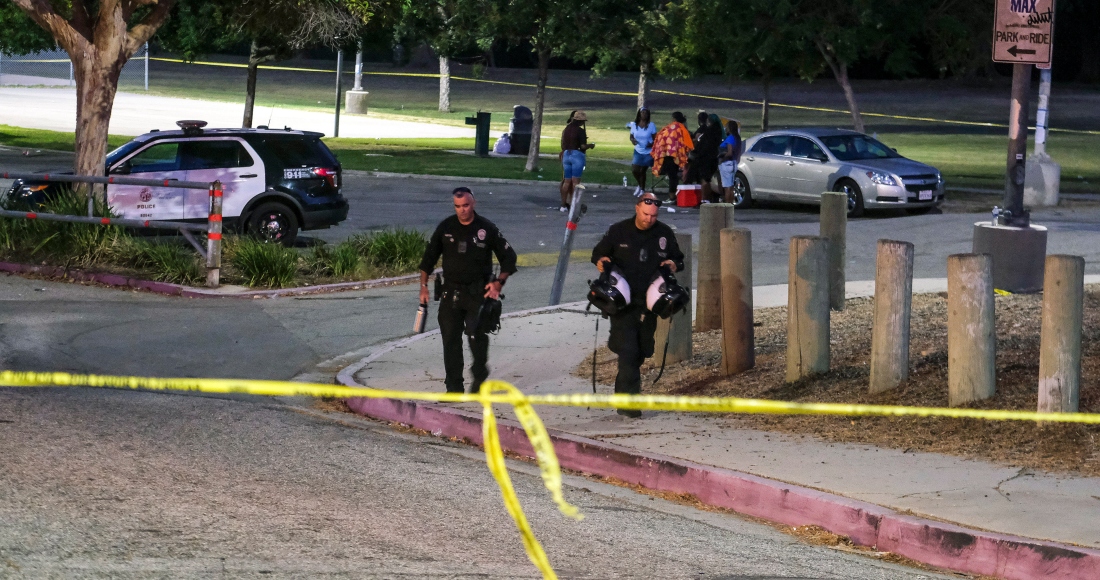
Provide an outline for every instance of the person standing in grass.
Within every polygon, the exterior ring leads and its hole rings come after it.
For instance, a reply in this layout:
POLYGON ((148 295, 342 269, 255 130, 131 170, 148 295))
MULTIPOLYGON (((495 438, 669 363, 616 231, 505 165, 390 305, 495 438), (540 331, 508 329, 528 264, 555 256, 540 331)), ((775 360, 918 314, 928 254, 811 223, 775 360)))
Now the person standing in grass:
POLYGON ((718 169, 718 161, 719 145, 723 138, 723 131, 717 115, 709 115, 704 111, 700 111, 698 115, 699 127, 692 136, 694 149, 689 158, 689 163, 685 178, 685 183, 702 184, 702 200, 709 202, 718 197, 713 193, 710 183, 718 169))
POLYGON ((561 138, 562 161, 564 181, 561 190, 561 212, 568 212, 574 190, 580 183, 586 163, 586 151, 592 148, 596 145, 588 143, 585 125, 587 119, 586 112, 578 110, 574 112, 572 119, 563 130, 561 138))
POLYGON ((667 125, 656 134, 651 154, 654 160, 652 172, 655 177, 663 174, 667 176, 669 184, 669 200, 674 203, 677 188, 681 174, 687 165, 689 152, 694 148, 691 135, 686 126, 686 118, 681 111, 672 112, 672 122, 667 125))
POLYGON ((734 197, 734 191, 736 170, 741 158, 743 143, 740 133, 740 123, 735 120, 729 120, 726 127, 728 134, 720 144, 719 153, 719 164, 718 168, 723 189, 725 203, 740 203, 734 197))
POLYGON ((634 146, 632 162, 632 172, 637 184, 633 193, 634 197, 639 197, 644 193, 647 179, 647 171, 653 164, 653 158, 651 153, 656 132, 656 127, 651 121, 651 113, 648 108, 643 107, 638 110, 634 121, 626 125, 630 132, 630 141, 634 146))
POLYGON ((474 211, 476 200, 468 187, 457 187, 452 192, 455 214, 443 220, 431 237, 420 264, 420 304, 427 304, 429 300, 428 278, 442 256, 443 278, 438 320, 442 340, 446 390, 450 393, 464 393, 462 335, 466 333, 473 358, 471 392, 476 394, 489 373, 487 365, 489 340, 485 326, 493 327, 493 321, 487 321, 485 311, 499 320, 499 308, 491 309, 484 306, 498 300, 505 281, 516 272, 517 254, 495 225, 474 211), (493 278, 493 255, 500 265, 500 273, 493 278))

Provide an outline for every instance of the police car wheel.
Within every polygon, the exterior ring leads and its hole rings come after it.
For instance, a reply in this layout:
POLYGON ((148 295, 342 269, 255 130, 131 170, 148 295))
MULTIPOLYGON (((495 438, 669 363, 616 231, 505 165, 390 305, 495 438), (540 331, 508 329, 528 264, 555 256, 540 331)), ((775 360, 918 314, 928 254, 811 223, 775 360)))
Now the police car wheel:
POLYGON ((297 237, 299 225, 297 218, 293 211, 284 204, 272 202, 260 205, 253 212, 249 220, 248 230, 250 234, 265 242, 278 243, 288 247, 292 247, 297 237))

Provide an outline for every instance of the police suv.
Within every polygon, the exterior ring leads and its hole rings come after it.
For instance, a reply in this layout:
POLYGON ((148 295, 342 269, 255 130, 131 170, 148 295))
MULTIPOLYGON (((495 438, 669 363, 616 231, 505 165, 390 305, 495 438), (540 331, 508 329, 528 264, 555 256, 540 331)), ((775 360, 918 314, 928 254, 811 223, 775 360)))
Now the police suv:
MULTIPOLYGON (((342 167, 321 139, 322 133, 260 127, 253 129, 205 129, 204 121, 179 121, 180 130, 151 132, 138 137, 106 155, 107 175, 124 175, 140 178, 206 182, 220 180, 223 187, 223 218, 227 225, 269 241, 292 245, 299 231, 326 228, 339 223, 348 217, 348 204, 341 192, 342 167)), ((206 222, 209 208, 208 191, 112 184, 107 189, 108 204, 115 215, 132 219, 206 222)), ((9 200, 33 204, 42 202, 54 185, 27 181, 15 181, 9 194, 9 200)))

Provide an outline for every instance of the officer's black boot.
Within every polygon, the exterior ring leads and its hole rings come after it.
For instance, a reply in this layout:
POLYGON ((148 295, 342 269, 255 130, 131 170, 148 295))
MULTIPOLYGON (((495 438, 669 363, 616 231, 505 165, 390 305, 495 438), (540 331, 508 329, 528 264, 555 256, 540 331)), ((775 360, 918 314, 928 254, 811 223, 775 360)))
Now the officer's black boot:
MULTIPOLYGON (((615 384, 615 394, 640 395, 641 378, 640 367, 642 361, 639 355, 632 351, 619 353, 618 368, 615 384)), ((642 414, 640 410, 617 409, 617 414, 633 418, 639 418, 642 414)))
POLYGON ((473 357, 473 361, 471 367, 472 380, 470 393, 478 393, 482 383, 489 377, 489 370, 487 366, 489 338, 486 334, 476 334, 473 336, 469 336, 468 340, 473 357))

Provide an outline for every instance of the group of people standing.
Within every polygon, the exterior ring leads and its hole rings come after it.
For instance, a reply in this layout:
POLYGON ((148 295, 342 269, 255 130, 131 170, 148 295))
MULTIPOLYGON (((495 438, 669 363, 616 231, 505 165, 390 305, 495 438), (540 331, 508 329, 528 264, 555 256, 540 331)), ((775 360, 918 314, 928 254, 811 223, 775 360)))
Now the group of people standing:
MULTIPOLYGON (((678 111, 672 113, 670 123, 658 130, 652 119, 651 109, 644 107, 638 109, 635 120, 626 124, 630 141, 634 148, 631 161, 632 173, 636 183, 633 195, 640 198, 646 190, 649 172, 657 179, 662 175, 667 177, 669 202, 674 202, 679 184, 702 184, 702 201, 709 202, 722 200, 731 204, 734 200, 734 179, 743 148, 739 122, 730 118, 724 125, 718 115, 702 111, 698 113, 698 127, 694 132, 688 131, 686 116, 678 111), (711 184, 717 174, 722 192, 715 191, 711 184)), ((561 212, 568 211, 574 189, 580 181, 586 161, 586 152, 596 145, 587 141, 586 125, 587 115, 582 111, 572 111, 561 138, 563 177, 561 185, 561 212)))
POLYGON ((724 126, 718 115, 700 111, 698 115, 698 129, 689 133, 686 117, 678 111, 672 113, 671 122, 658 131, 651 121, 651 112, 645 107, 638 110, 635 121, 627 124, 631 142, 635 147, 632 163, 632 170, 637 184, 634 195, 639 196, 646 190, 647 170, 657 177, 664 175, 668 180, 669 201, 674 202, 679 184, 702 184, 702 197, 705 202, 718 201, 718 195, 711 186, 712 179, 719 174, 724 202, 733 202, 734 175, 742 152, 742 141, 739 122, 731 119, 724 126))

